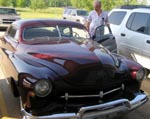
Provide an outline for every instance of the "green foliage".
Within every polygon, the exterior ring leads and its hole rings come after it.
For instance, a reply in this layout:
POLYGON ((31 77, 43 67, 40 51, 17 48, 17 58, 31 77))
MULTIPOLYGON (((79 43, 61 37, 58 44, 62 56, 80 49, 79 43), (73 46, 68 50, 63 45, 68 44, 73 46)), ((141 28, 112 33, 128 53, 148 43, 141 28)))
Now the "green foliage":
POLYGON ((26 1, 24 0, 17 0, 17 6, 20 7, 25 7, 26 5, 26 1))
POLYGON ((71 4, 70 0, 49 0, 49 6, 54 7, 60 7, 71 6, 71 4))
POLYGON ((102 6, 103 10, 107 10, 107 11, 112 9, 112 7, 113 9, 116 4, 116 1, 118 0, 101 0, 102 4, 102 6))
POLYGON ((81 8, 84 8, 88 10, 92 10, 93 8, 93 1, 91 0, 81 0, 81 8))
POLYGON ((49 1, 47 0, 30 0, 31 3, 30 8, 34 10, 35 11, 38 9, 43 9, 48 8, 49 1))
POLYGON ((13 7, 16 7, 17 5, 17 1, 15 0, 11 0, 11 3, 13 7))
POLYGON ((11 5, 11 2, 13 1, 9 0, 0 0, 0 6, 7 6, 11 5))
POLYGON ((62 14, 64 10, 64 8, 58 7, 50 7, 46 9, 40 9, 42 10, 38 9, 35 11, 29 8, 16 8, 17 12, 19 12, 21 16, 21 18, 25 19, 32 18, 57 18, 61 19, 62 18, 62 14))
MULTIPOLYGON (((29 7, 33 9, 34 10, 40 9, 44 9, 50 7, 61 7, 72 6, 77 8, 86 9, 90 11, 91 10, 93 10, 93 1, 95 0, 0 0, 0 6, 5 6, 22 7, 29 7)), ((101 0, 102 4, 103 11, 104 10, 111 10, 111 9, 122 5, 129 4, 138 4, 137 0, 101 0)), ((142 0, 144 1, 140 4, 146 4, 146 0, 142 0)))

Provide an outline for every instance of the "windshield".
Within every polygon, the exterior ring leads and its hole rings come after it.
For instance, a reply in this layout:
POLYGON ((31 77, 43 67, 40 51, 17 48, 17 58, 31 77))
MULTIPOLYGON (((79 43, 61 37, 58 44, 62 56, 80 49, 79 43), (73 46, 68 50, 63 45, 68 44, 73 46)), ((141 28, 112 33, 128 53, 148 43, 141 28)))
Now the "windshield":
POLYGON ((67 37, 80 38, 90 38, 88 33, 86 29, 81 28, 77 27, 65 26, 58 26, 60 33, 62 37, 67 37))
POLYGON ((63 37, 74 38, 75 40, 84 39, 90 38, 90 36, 86 29, 84 27, 80 27, 70 26, 66 25, 68 26, 50 26, 38 27, 34 27, 26 28, 23 33, 23 38, 24 40, 28 40, 39 37, 63 37))
POLYGON ((15 10, 16 9, 6 8, 0 8, 0 14, 17 14, 15 10))

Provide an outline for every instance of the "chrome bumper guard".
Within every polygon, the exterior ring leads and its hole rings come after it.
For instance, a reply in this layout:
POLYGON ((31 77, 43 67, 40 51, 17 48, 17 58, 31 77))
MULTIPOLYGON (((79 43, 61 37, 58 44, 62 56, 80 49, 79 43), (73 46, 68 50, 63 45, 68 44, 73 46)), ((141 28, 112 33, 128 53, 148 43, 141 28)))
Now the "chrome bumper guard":
POLYGON ((123 113, 128 112, 147 102, 148 98, 147 95, 143 93, 139 93, 138 95, 137 93, 134 99, 130 101, 127 99, 121 99, 113 101, 110 102, 97 105, 89 106, 80 108, 79 112, 77 113, 68 113, 56 114, 45 116, 34 116, 29 113, 28 113, 24 110, 22 106, 21 107, 22 119, 82 119, 96 117, 101 117, 111 115, 109 116, 115 115, 115 116, 120 113, 123 113))

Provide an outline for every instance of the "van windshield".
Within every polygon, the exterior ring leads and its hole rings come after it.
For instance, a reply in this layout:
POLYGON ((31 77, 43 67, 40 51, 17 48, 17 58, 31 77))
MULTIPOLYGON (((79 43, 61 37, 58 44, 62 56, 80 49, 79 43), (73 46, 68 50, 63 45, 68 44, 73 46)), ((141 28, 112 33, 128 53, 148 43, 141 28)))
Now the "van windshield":
POLYGON ((15 10, 16 9, 6 8, 0 8, 0 14, 17 14, 15 10))
POLYGON ((88 16, 88 12, 84 10, 77 10, 77 14, 81 16, 88 16))

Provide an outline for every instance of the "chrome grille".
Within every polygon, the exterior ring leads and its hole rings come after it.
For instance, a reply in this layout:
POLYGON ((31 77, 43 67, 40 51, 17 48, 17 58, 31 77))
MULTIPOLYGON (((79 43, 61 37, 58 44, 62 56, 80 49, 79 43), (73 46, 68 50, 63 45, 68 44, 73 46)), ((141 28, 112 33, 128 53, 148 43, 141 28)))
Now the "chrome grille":
POLYGON ((15 21, 17 20, 13 19, 3 19, 3 23, 6 24, 10 24, 14 22, 15 21))

